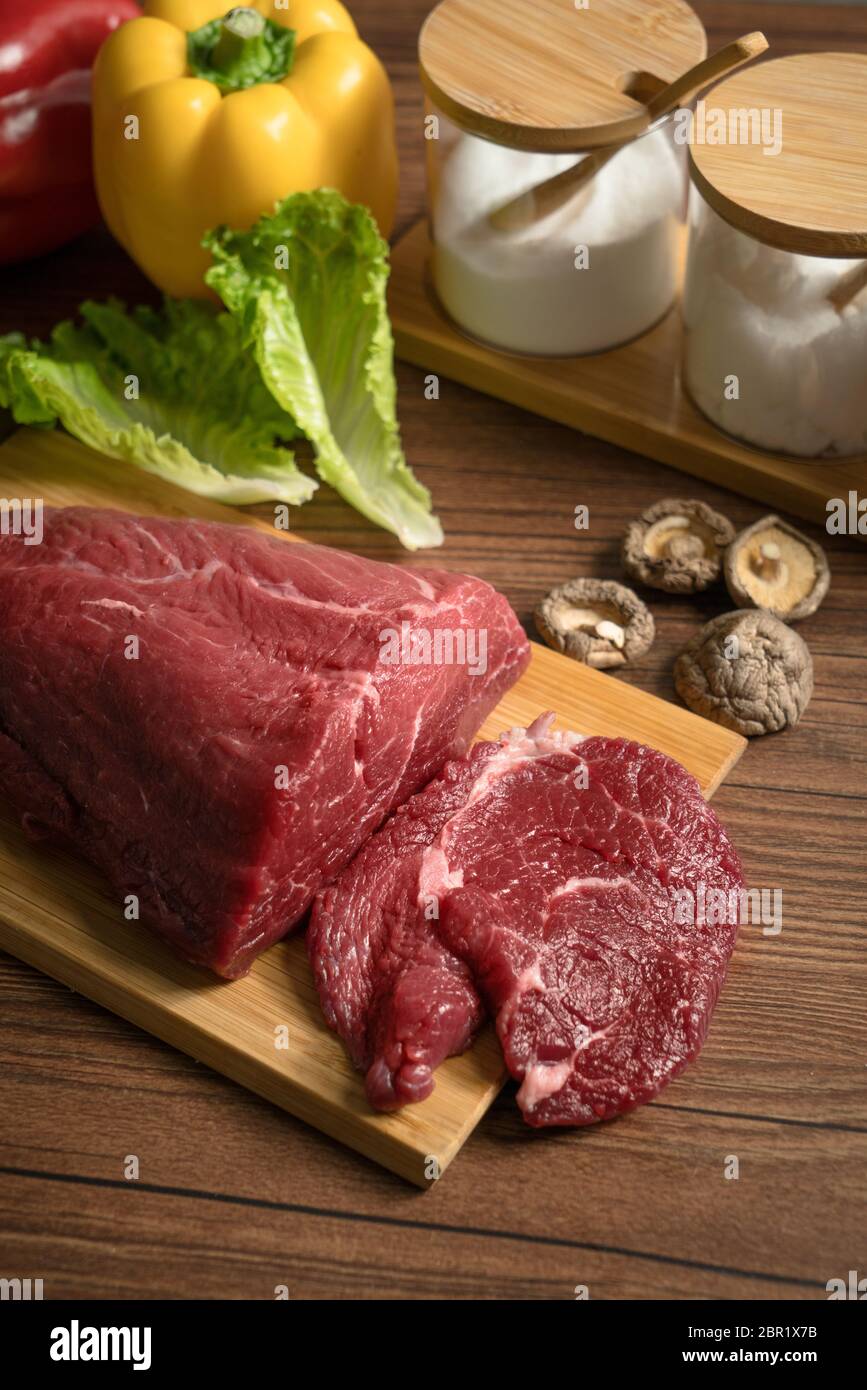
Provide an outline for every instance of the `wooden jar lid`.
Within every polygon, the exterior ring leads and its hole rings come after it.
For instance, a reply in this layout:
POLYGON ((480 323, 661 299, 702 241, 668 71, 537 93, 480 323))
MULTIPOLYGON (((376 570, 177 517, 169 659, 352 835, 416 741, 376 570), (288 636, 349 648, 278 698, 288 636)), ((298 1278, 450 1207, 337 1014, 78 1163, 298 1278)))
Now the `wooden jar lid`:
POLYGON ((697 142, 698 126, 693 128, 689 154, 692 177, 703 197, 727 222, 776 247, 795 252, 830 257, 867 257, 867 53, 827 53, 789 56, 750 66, 723 81, 704 96, 709 123, 713 109, 729 112, 741 110, 780 111, 782 147, 777 155, 765 155, 760 143, 707 144, 697 142))
POLYGON ((648 125, 643 100, 706 56, 706 36, 701 22, 685 0, 590 0, 587 9, 576 7, 575 0, 442 0, 422 27, 419 46, 422 81, 435 106, 464 129, 507 146, 543 152, 574 151, 601 146, 638 133, 648 125))

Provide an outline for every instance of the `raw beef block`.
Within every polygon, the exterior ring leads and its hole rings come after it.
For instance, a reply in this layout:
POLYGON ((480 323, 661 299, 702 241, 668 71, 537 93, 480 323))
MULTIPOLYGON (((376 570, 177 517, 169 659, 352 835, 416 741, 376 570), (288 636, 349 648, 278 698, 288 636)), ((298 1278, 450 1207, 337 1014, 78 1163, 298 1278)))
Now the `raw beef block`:
POLYGON ((386 1110, 429 1095, 438 1063, 467 1047, 487 1008, 494 1016, 508 1067, 520 1084, 518 1103, 530 1125, 575 1125, 608 1118, 653 1098, 698 1052, 703 1042, 735 942, 742 875, 736 852, 694 778, 669 756, 628 741, 550 732, 551 715, 494 743, 481 743, 398 810, 334 884, 317 895, 307 941, 325 1015, 365 1074, 371 1104, 386 1110))
POLYGON ((280 540, 248 527, 131 516, 75 507, 44 513, 44 541, 33 546, 14 536, 0 537, 0 786, 16 804, 30 830, 63 836, 103 869, 116 889, 119 914, 127 894, 139 895, 142 917, 186 957, 230 978, 245 974, 255 956, 297 923, 318 888, 338 874, 384 817, 452 757, 463 754, 479 726, 529 661, 529 645, 508 603, 480 580, 436 570, 401 569, 332 550, 280 540))

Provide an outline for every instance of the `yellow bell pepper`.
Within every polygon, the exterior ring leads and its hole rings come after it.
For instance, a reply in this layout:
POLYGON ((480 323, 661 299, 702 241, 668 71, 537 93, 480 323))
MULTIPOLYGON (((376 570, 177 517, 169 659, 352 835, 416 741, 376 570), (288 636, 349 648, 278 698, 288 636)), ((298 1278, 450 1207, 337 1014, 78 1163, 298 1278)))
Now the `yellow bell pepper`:
POLYGON ((384 237, 392 231, 397 193, 397 166, 392 93, 384 67, 358 36, 351 17, 338 0, 261 0, 226 11, 226 0, 144 0, 145 15, 122 26, 102 45, 93 73, 94 168, 98 196, 107 225, 146 274, 163 290, 176 296, 207 297, 203 276, 211 258, 200 246, 204 232, 221 224, 245 230, 289 193, 330 186, 371 210, 384 237))

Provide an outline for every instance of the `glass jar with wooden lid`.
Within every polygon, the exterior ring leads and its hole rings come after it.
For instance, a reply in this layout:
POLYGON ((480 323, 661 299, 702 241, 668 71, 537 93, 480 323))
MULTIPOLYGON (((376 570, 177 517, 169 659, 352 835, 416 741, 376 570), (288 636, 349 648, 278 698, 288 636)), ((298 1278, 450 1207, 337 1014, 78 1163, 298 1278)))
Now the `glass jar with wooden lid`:
POLYGON ((688 147, 691 178, 689 252, 683 305, 684 325, 683 381, 693 401, 718 427, 739 439, 769 451, 813 459, 867 455, 867 54, 830 53, 787 56, 745 69, 716 86, 698 106, 688 147))
POLYGON ((650 125, 646 102, 706 56, 706 36, 701 22, 685 0, 612 0, 584 5, 571 0, 443 0, 426 20, 420 36, 420 65, 425 94, 432 283, 450 318, 469 336, 513 353, 568 356, 605 350, 643 334, 668 312, 677 294, 679 237, 686 210, 685 143, 677 141, 674 117, 650 125), (496 222, 497 211, 597 151, 637 136, 555 211, 504 227, 496 222))

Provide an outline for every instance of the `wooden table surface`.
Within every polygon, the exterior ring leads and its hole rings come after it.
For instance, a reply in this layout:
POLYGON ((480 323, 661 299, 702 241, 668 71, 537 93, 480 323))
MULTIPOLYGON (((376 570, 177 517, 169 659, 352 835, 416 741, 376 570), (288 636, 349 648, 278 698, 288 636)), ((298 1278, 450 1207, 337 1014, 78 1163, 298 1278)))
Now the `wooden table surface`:
MULTIPOLYGON (((754 742, 714 803, 741 850, 750 884, 783 891, 784 930, 776 937, 745 926, 704 1055, 658 1102, 614 1123, 575 1132, 536 1134, 523 1127, 508 1089, 440 1183, 424 1194, 9 957, 0 958, 0 1275, 43 1277, 46 1297, 272 1298, 281 1284, 296 1298, 569 1298, 584 1284, 593 1298, 824 1298, 827 1279, 867 1268, 867 1091, 865 829, 867 825, 867 547, 851 538, 829 544, 834 585, 821 611, 799 627, 816 659, 816 696, 797 731, 754 742), (124 1177, 129 1155, 139 1158, 139 1180, 124 1177), (733 1155, 740 1162, 737 1181, 724 1176, 733 1155)), ((524 621, 546 589, 576 574, 618 577, 618 542, 626 517, 664 495, 699 495, 744 525, 762 514, 752 503, 445 382, 438 402, 425 400, 422 371, 399 367, 400 412, 408 457, 432 492, 447 535, 442 561, 485 577, 508 595, 524 621), (571 523, 577 503, 589 504, 592 529, 580 539, 571 523)), ((48 260, 0 273, 0 328, 42 333, 84 299, 116 292, 134 303, 153 294, 105 233, 95 233, 48 260)), ((423 205, 423 142, 414 45, 427 0, 355 0, 361 31, 387 62, 396 86, 403 175, 399 230, 409 227, 423 205)), ((697 2, 714 45, 762 27, 776 51, 867 48, 867 22, 860 8, 697 2)), ((651 654, 622 678, 671 699, 673 656, 699 624, 730 605, 715 592, 692 601, 655 596, 658 637, 651 654)), ((394 542, 324 491, 294 521, 304 536, 405 563, 394 542)))

